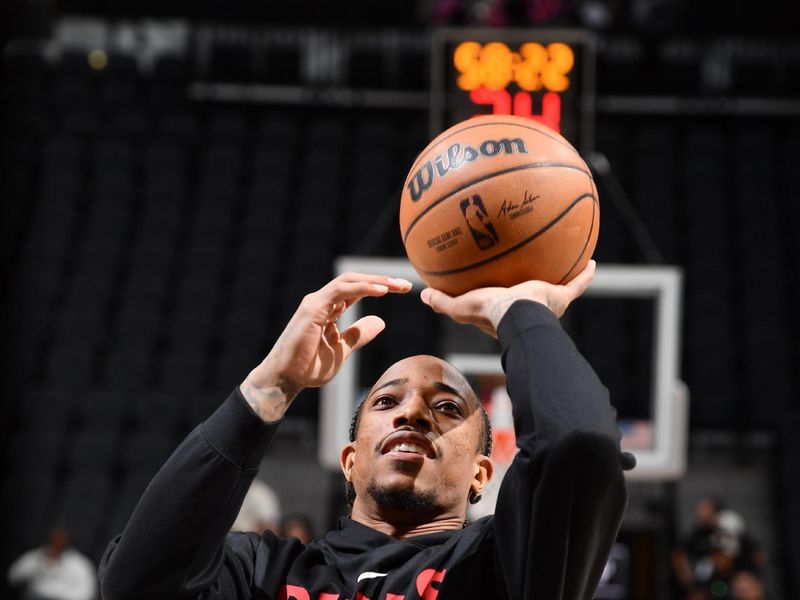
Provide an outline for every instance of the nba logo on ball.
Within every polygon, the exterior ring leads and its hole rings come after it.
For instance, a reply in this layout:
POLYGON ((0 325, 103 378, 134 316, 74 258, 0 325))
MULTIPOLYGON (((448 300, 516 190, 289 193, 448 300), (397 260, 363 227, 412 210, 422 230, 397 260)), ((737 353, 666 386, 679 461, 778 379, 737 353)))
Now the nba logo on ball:
POLYGON ((461 201, 460 206, 462 212, 465 218, 470 231, 476 243, 481 250, 487 249, 499 242, 499 238, 479 195, 475 194, 470 198, 466 198, 461 201))
POLYGON ((494 286, 508 287, 532 278, 560 284, 569 281, 585 267, 595 249, 599 228, 599 200, 591 172, 577 151, 558 133, 532 120, 514 116, 486 115, 459 123, 440 134, 420 153, 409 171, 401 197, 399 223, 402 238, 409 261, 427 284, 450 294, 460 294, 479 287, 494 286))

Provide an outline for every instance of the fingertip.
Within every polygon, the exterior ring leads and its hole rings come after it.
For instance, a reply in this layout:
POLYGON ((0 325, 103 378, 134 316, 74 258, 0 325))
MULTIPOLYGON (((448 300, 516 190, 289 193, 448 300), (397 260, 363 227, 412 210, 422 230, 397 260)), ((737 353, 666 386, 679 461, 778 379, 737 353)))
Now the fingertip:
POLYGON ((372 288, 376 291, 383 294, 387 293, 389 290, 388 286, 381 284, 371 284, 372 288))
POLYGON ((413 283, 405 279, 399 278, 394 278, 390 277, 387 278, 389 285, 393 287, 393 291, 404 292, 410 291, 413 287, 413 283))
POLYGON ((422 302, 428 305, 430 305, 430 300, 433 293, 431 288, 426 288, 421 291, 420 296, 422 302))
POLYGON ((365 325, 372 333, 371 338, 383 331, 386 327, 386 322, 382 318, 375 315, 367 315, 361 319, 361 325, 365 325))

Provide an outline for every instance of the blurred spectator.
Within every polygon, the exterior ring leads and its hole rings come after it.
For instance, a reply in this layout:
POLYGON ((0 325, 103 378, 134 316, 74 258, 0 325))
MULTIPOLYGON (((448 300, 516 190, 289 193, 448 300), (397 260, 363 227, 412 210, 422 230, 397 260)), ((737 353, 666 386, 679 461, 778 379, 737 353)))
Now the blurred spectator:
POLYGON ((703 498, 696 506, 694 528, 682 545, 673 552, 673 570, 681 588, 680 598, 687 600, 719 599, 724 600, 763 600, 764 588, 761 578, 766 561, 766 554, 747 532, 745 521, 739 514, 731 510, 722 510, 720 502, 712 498, 703 498))
POLYGON ((89 559, 71 546, 68 534, 63 528, 56 528, 51 532, 47 544, 39 548, 28 551, 21 556, 11 565, 8 575, 9 582, 14 586, 22 588, 22 597, 26 600, 94 600, 97 590, 96 568, 89 559))
POLYGON ((697 579, 703 580, 711 575, 709 559, 712 547, 712 536, 717 526, 717 515, 723 507, 720 500, 710 495, 699 500, 695 506, 694 521, 692 529, 690 533, 672 554, 673 571, 681 588, 688 592, 697 579))
POLYGON ((283 520, 281 533, 284 538, 294 537, 298 538, 303 544, 307 544, 314 539, 313 528, 310 519, 302 515, 292 515, 287 517, 283 520))
POLYGON ((268 529, 277 535, 280 531, 281 512, 279 499, 273 490, 262 481, 255 478, 244 499, 242 507, 236 520, 231 528, 232 531, 251 531, 261 534, 268 529))

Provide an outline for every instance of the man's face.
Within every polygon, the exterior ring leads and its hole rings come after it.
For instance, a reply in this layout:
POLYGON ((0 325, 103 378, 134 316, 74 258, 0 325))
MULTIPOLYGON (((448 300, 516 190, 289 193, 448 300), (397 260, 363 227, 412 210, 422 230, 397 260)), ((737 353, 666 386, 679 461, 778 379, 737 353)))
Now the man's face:
POLYGON ((364 403, 355 442, 345 447, 342 453, 342 466, 346 477, 353 483, 357 495, 356 502, 372 503, 378 508, 418 511, 432 516, 464 510, 471 490, 479 493, 491 475, 491 463, 480 453, 482 420, 477 399, 463 376, 446 362, 431 356, 415 356, 393 364, 378 380, 364 403))
POLYGON ((46 550, 46 554, 52 558, 58 558, 69 545, 69 538, 67 533, 64 529, 56 528, 50 534, 46 550))
POLYGON ((697 526, 710 528, 716 526, 717 510, 715 504, 711 499, 705 498, 699 500, 695 508, 695 518, 697 526))

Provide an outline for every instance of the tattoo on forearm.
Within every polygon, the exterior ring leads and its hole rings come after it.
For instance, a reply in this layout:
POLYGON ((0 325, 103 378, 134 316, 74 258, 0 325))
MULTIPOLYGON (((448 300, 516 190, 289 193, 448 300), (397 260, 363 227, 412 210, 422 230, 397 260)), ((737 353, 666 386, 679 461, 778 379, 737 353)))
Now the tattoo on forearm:
POLYGON ((262 388, 258 388, 249 382, 244 382, 240 387, 241 393, 253 410, 260 418, 266 422, 273 422, 282 418, 293 398, 288 396, 279 387, 262 388))

